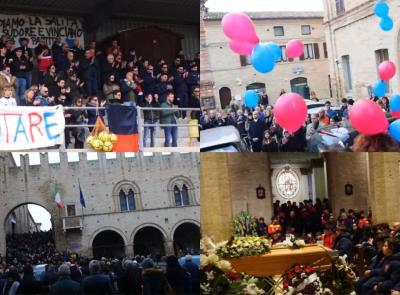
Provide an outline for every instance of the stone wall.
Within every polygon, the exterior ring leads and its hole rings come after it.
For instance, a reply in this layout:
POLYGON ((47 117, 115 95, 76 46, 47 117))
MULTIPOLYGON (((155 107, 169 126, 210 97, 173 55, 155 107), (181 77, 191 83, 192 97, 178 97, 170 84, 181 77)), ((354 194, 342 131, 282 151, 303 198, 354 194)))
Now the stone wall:
MULTIPOLYGON (((73 243, 77 251, 90 255, 92 242, 96 234, 107 229, 112 229, 119 233, 124 240, 128 255, 133 252, 133 244, 134 236, 137 230, 145 226, 151 226, 158 229, 163 234, 165 242, 171 244, 175 229, 184 222, 188 222, 198 225, 200 220, 199 211, 200 198, 199 185, 199 155, 195 153, 145 156, 141 153, 129 158, 119 153, 116 159, 106 159, 104 154, 99 154, 99 159, 91 161, 86 159, 86 154, 81 153, 79 162, 67 162, 67 154, 61 154, 61 163, 49 164, 46 155, 42 154, 40 165, 32 166, 28 164, 27 155, 22 157, 21 166, 17 167, 9 154, 1 154, 0 162, 0 214, 3 218, 2 223, 11 210, 23 204, 31 203, 40 205, 49 211, 52 217, 57 246, 61 251, 70 248, 73 243), (121 180, 139 189, 138 194, 142 208, 132 212, 121 212, 117 196, 112 193, 121 180), (65 204, 76 204, 76 215, 83 217, 83 231, 63 231, 62 219, 66 214, 66 210, 56 208, 54 200, 54 193, 55 183, 59 187, 62 200, 65 204), (191 200, 191 205, 186 207, 175 207, 171 186, 175 180, 187 183, 191 200), (86 209, 82 208, 79 201, 79 180, 86 200, 86 209)), ((0 226, 0 253, 4 253, 5 248, 4 241, 4 226, 0 226)))

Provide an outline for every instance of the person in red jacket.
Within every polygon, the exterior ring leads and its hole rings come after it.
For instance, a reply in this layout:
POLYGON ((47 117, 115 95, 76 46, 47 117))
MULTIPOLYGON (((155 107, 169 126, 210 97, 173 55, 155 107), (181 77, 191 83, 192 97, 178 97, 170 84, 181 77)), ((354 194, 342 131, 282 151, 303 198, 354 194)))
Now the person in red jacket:
POLYGON ((276 233, 281 233, 282 229, 281 225, 278 223, 278 219, 274 217, 272 218, 272 222, 268 227, 268 234, 272 235, 276 233))
POLYGON ((50 51, 48 47, 44 47, 41 52, 38 56, 37 59, 38 59, 39 77, 39 83, 42 84, 44 83, 44 74, 49 68, 51 66, 54 64, 53 59, 51 55, 50 51))

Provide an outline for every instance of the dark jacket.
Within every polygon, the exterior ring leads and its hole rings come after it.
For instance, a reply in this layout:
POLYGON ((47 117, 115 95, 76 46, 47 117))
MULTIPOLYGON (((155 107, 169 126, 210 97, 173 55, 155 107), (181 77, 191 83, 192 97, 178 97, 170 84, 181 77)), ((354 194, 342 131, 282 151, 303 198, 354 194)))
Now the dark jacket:
POLYGON ((84 294, 103 295, 107 295, 112 294, 112 291, 111 282, 108 276, 100 274, 93 274, 86 277, 83 281, 82 286, 84 294))
POLYGON ((340 255, 342 255, 346 254, 349 259, 351 260, 352 256, 352 251, 353 243, 352 245, 351 235, 348 233, 343 233, 336 238, 334 246, 334 249, 339 251, 340 255))
POLYGON ((188 96, 188 88, 185 77, 184 79, 181 74, 177 73, 174 78, 174 84, 175 94, 177 98, 181 98, 185 96, 188 96))
MULTIPOLYGON (((143 111, 144 115, 144 121, 147 122, 155 124, 159 119, 160 115, 160 111, 152 110, 145 110, 143 111)), ((141 107, 160 107, 160 104, 157 102, 153 101, 152 103, 147 103, 149 102, 145 101, 141 104, 141 107)))
POLYGON ((250 124, 249 131, 249 135, 251 139, 255 138, 259 138, 260 140, 263 138, 265 130, 265 124, 263 121, 259 120, 256 121, 252 121, 250 124))
POLYGON ((141 277, 139 269, 136 269, 137 273, 135 276, 135 273, 129 274, 125 272, 120 276, 118 278, 118 283, 117 281, 119 291, 121 294, 138 295, 142 295, 142 286, 141 277))
POLYGON ((11 64, 11 70, 12 74, 18 78, 26 78, 26 73, 29 71, 31 71, 31 63, 23 57, 21 59, 17 59, 16 56, 11 64), (20 68, 24 66, 25 66, 25 70, 20 68))
POLYGON ((200 272, 199 268, 196 264, 191 261, 185 261, 185 263, 183 266, 184 269, 189 273, 190 273, 192 285, 192 293, 195 294, 199 294, 200 290, 199 291, 200 285, 200 272))
POLYGON ((159 101, 160 103, 164 102, 168 91, 167 85, 169 84, 166 82, 160 82, 156 84, 155 89, 155 93, 159 95, 159 101))
MULTIPOLYGON (((104 122, 104 119, 103 119, 105 115, 105 110, 97 110, 96 112, 96 109, 88 109, 87 111, 88 125, 94 125, 96 121, 98 116, 100 116, 103 120, 104 122)), ((86 105, 89 107, 95 107, 96 105, 89 103, 86 105)))
POLYGON ((169 287, 169 285, 165 275, 161 269, 149 268, 150 269, 145 269, 143 272, 143 295, 158 295, 165 294, 165 292, 169 287))
POLYGON ((35 279, 33 275, 25 275, 17 291, 17 294, 39 294, 46 293, 45 291, 46 287, 45 289, 42 284, 37 280, 35 279))
POLYGON ((182 295, 191 294, 191 277, 189 273, 185 272, 185 270, 180 267, 167 267, 166 276, 169 283, 174 292, 174 294, 178 295, 182 295))
POLYGON ((60 295, 69 295, 82 294, 82 292, 80 284, 72 280, 70 277, 63 276, 59 278, 59 279, 56 283, 50 286, 50 290, 49 294, 60 295))

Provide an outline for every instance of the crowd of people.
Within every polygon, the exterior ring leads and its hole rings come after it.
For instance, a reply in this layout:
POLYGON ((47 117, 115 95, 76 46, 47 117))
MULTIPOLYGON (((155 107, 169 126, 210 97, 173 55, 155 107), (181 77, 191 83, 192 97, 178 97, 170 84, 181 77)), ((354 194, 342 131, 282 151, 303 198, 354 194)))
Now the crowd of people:
POLYGON ((356 284, 356 292, 363 295, 380 294, 400 295, 400 222, 396 222, 391 226, 387 223, 377 224, 373 223, 371 211, 367 212, 354 209, 347 210, 341 209, 337 218, 332 212, 327 199, 321 200, 317 199, 315 203, 311 201, 305 201, 298 204, 290 201, 281 205, 279 201, 274 202, 274 216, 268 226, 263 218, 259 218, 256 222, 258 235, 268 237, 275 244, 283 242, 287 237, 293 236, 304 239, 306 244, 313 244, 318 243, 337 251, 341 256, 346 255, 348 261, 360 278, 356 284), (366 271, 362 273, 355 265, 356 260, 361 260, 364 265, 368 265, 366 271), (364 253, 361 258, 360 252, 364 253))
POLYGON ((120 258, 102 258, 98 260, 93 259, 73 253, 57 251, 52 238, 52 231, 47 232, 38 232, 26 234, 15 234, 7 236, 7 250, 6 257, 0 257, 0 295, 30 294, 92 294, 101 295, 118 294, 141 295, 199 294, 200 281, 199 267, 193 260, 190 254, 185 254, 183 265, 179 264, 178 257, 173 255, 156 259, 151 255, 120 258), (45 264, 45 270, 40 272, 33 267, 45 264))
MULTIPOLYGON (((152 61, 146 58, 145 53, 137 53, 134 48, 121 48, 116 40, 112 41, 112 45, 106 51, 98 48, 96 42, 90 42, 89 46, 83 48, 79 39, 75 39, 72 46, 62 42, 60 38, 56 38, 50 48, 45 39, 41 39, 35 48, 30 48, 28 38, 21 38, 18 48, 11 39, 4 35, 0 39, 0 107, 17 106, 48 106, 59 105, 76 108, 65 111, 66 125, 93 125, 98 115, 104 119, 106 113, 95 109, 87 110, 79 108, 86 107, 103 107, 111 104, 169 108, 172 110, 153 111, 144 111, 144 124, 176 124, 179 117, 183 118, 190 117, 199 119, 199 112, 190 112, 173 110, 177 106, 181 108, 200 108, 199 96, 200 64, 199 53, 192 59, 188 59, 182 51, 177 54, 175 59, 170 65, 163 59, 152 61)), ((71 145, 73 136, 75 148, 83 148, 85 136, 85 128, 67 128, 65 135, 66 146, 71 145)), ((165 146, 177 146, 178 132, 176 126, 163 127, 165 135, 165 146)), ((149 126, 145 128, 143 143, 154 147, 155 127, 149 126)))
MULTIPOLYGON (((323 101, 324 107, 317 112, 309 113, 306 121, 302 127, 294 133, 285 130, 276 122, 273 105, 268 104, 268 99, 260 101, 259 105, 253 109, 248 108, 244 104, 240 105, 232 102, 228 110, 221 111, 213 110, 203 111, 200 120, 200 125, 202 130, 225 126, 235 126, 240 134, 241 138, 247 145, 249 150, 256 152, 306 152, 345 151, 366 152, 389 151, 396 152, 400 151, 400 145, 391 137, 387 134, 382 134, 374 136, 366 136, 358 133, 351 128, 351 123, 349 119, 349 112, 355 101, 352 99, 342 98, 340 107, 334 107, 329 100, 323 101), (347 129, 348 136, 343 144, 341 138, 329 131, 340 128, 347 129), (329 137, 338 139, 328 143, 323 143, 322 134, 330 133, 329 137)), ((389 101, 387 97, 380 99, 377 96, 370 99, 374 100, 383 110, 389 114, 389 101)), ((320 102, 314 92, 310 99, 315 102, 320 102)), ((285 90, 282 90, 280 95, 284 94, 285 90)))

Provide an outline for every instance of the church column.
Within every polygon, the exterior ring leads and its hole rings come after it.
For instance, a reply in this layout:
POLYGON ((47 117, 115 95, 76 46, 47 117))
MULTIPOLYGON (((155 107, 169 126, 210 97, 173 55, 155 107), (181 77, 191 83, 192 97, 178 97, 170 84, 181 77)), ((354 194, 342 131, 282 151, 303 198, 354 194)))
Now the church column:
POLYGON ((201 153, 201 176, 200 180, 201 186, 201 229, 203 237, 209 237, 218 242, 229 239, 231 233, 232 211, 232 203, 230 189, 230 180, 228 166, 228 153, 201 153))
POLYGON ((134 245, 132 244, 128 244, 126 245, 125 246, 125 256, 132 257, 134 256, 134 245))
POLYGON ((164 242, 164 247, 165 253, 168 257, 168 255, 172 255, 176 254, 174 252, 174 242, 171 240, 167 240, 165 241, 164 242))
POLYGON ((400 177, 400 153, 368 153, 368 185, 370 198, 369 199, 370 206, 372 210, 374 223, 385 223, 383 222, 391 223, 400 221, 400 217, 398 213, 398 209, 400 205, 400 201, 399 194, 400 190, 398 184, 400 177))

